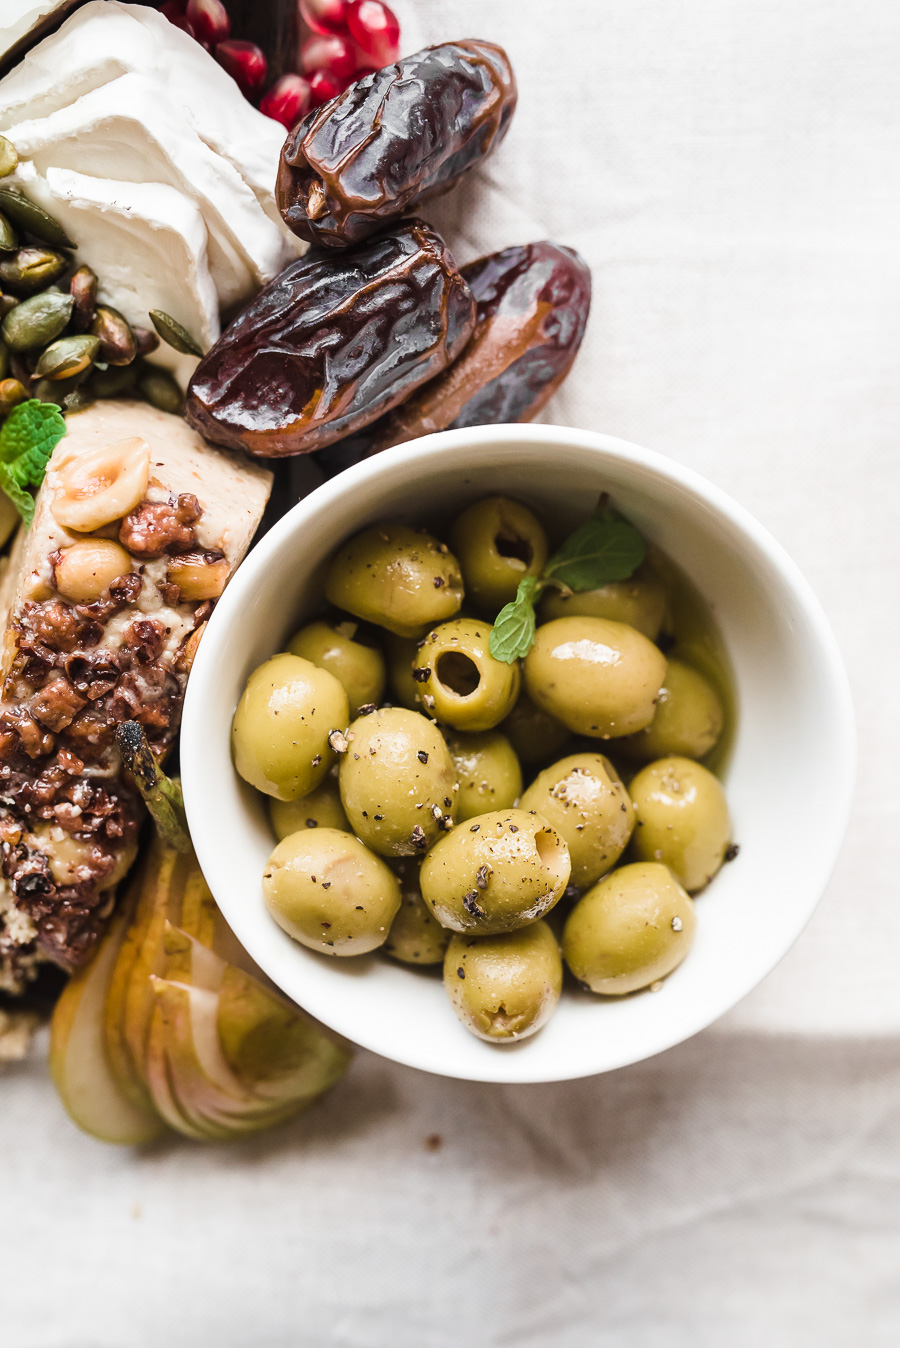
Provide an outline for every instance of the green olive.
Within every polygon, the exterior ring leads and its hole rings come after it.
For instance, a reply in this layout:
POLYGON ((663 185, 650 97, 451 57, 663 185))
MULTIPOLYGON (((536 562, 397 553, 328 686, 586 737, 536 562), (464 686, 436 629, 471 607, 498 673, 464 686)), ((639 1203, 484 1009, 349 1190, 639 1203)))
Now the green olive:
POLYGON ((331 561, 325 580, 325 592, 330 603, 360 618, 373 622, 400 636, 417 637, 459 612, 463 597, 463 584, 457 559, 431 535, 402 524, 389 523, 367 529, 352 538, 340 548, 331 561))
POLYGON ((633 847, 635 857, 643 861, 658 861, 667 866, 690 893, 703 888, 719 870, 730 847, 731 823, 725 794, 717 778, 702 765, 686 757, 670 756, 649 764, 633 778, 629 789, 636 817, 633 847))
POLYGON ((462 512, 450 529, 450 542, 462 570, 467 596, 478 609, 495 614, 515 597, 519 583, 526 575, 539 576, 547 559, 548 546, 546 533, 534 513, 519 502, 497 495, 475 503, 462 512))
POLYGON ((455 820, 457 807, 456 773, 450 753, 437 727, 421 714, 401 708, 384 708, 353 722, 348 733, 349 748, 342 758, 339 778, 342 803, 354 832, 375 851, 386 857, 422 855, 455 820))
POLYGON ((642 566, 629 580, 610 582, 596 589, 565 595, 553 587, 548 588, 539 604, 539 622, 544 623, 563 617, 590 616, 624 623, 636 629, 652 641, 656 641, 667 613, 668 603, 667 589, 662 580, 646 566, 642 566))
POLYGON ((413 676, 419 684, 425 709, 439 721, 455 729, 476 732, 492 729, 511 711, 519 693, 520 675, 518 665, 495 659, 488 650, 492 624, 477 619, 457 618, 432 630, 418 649, 413 676))
POLYGON ((488 937, 453 935, 444 957, 444 985, 458 1018, 472 1033, 489 1042, 508 1042, 532 1035, 546 1023, 556 1008, 562 988, 562 966, 557 939, 546 922, 537 921, 522 929, 488 937))
POLYGON ((602 879, 579 900, 566 922, 563 935, 563 955, 574 976, 593 992, 608 995, 622 995, 645 988, 669 975, 685 958, 693 942, 696 920, 693 902, 665 865, 653 863, 638 863, 621 867, 602 879))
POLYGON ((447 735, 446 739, 457 772, 459 787, 457 820, 462 822, 484 813, 513 806, 522 792, 522 774, 518 759, 508 739, 496 730, 473 735, 447 735))
POLYGON ((451 934, 439 924, 422 898, 419 883, 419 862, 411 858, 397 861, 392 864, 401 888, 401 905, 392 924, 384 947, 385 953, 404 963, 419 965, 433 965, 441 962, 451 934))
POLYGON ((555 828, 568 846, 572 867, 570 883, 580 888, 591 885, 614 866, 627 845, 634 826, 634 812, 627 792, 615 769, 608 759, 598 753, 583 753, 566 758, 544 770, 526 790, 520 801, 520 809, 536 812, 555 828))
POLYGON ((326 827, 349 832, 349 824, 341 803, 336 769, 331 771, 321 784, 309 794, 297 800, 282 801, 269 797, 268 802, 269 815, 275 834, 279 841, 293 833, 309 828, 326 827))
POLYGON ((333 675, 300 657, 285 653, 274 656, 251 674, 234 716, 232 728, 233 756, 238 773, 259 790, 280 800, 294 800, 309 794, 323 779, 336 758, 328 739, 334 730, 343 731, 349 718, 348 700, 342 685, 333 675))
POLYGON ((358 625, 353 622, 329 623, 320 620, 301 629, 288 645, 289 652, 307 659, 318 667, 329 671, 342 683, 347 694, 351 714, 355 714, 359 707, 377 705, 382 701, 386 678, 385 661, 380 651, 356 640, 358 625))
POLYGON ((627 735, 644 728, 652 719, 656 700, 665 675, 666 661, 659 649, 633 627, 599 618, 577 617, 554 620, 537 629, 535 642, 525 661, 526 688, 532 700, 576 733, 592 738, 609 738, 627 735))
POLYGON ((539 707, 523 692, 501 726, 502 732, 508 737, 520 762, 527 766, 545 763, 559 757, 572 740, 571 732, 558 720, 539 707))
POLYGON ((701 758, 711 750, 717 742, 723 729, 724 713, 721 701, 713 685, 704 675, 681 660, 670 658, 652 721, 646 728, 623 741, 622 748, 629 755, 646 761, 671 755, 701 758))
POLYGON ((422 699, 420 686, 413 676, 413 665, 418 654, 419 642, 415 639, 403 638, 388 633, 387 646, 388 672, 392 697, 397 704, 412 710, 422 710, 422 699))
POLYGON ((399 883, 390 868, 351 834, 328 827, 294 833, 280 842, 270 856, 262 879, 265 903, 276 922, 293 938, 309 948, 333 955, 344 956, 364 954, 383 945, 401 902, 399 883))
POLYGON ((564 893, 571 872, 567 847, 557 832, 540 816, 516 809, 487 813, 457 827, 433 847, 424 860, 420 874, 421 894, 440 923, 453 930, 487 936, 527 925, 548 912, 564 893))

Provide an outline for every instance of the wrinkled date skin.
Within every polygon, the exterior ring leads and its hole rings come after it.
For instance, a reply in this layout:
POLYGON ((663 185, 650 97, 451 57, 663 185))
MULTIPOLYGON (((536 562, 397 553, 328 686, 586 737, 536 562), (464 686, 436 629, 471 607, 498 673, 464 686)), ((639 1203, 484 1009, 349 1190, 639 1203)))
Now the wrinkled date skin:
POLYGON ((281 155, 276 190, 278 205, 286 224, 303 239, 331 247, 343 247, 370 235, 427 197, 446 190, 501 143, 518 97, 513 73, 504 49, 484 41, 468 40, 427 48, 354 82, 343 94, 310 113, 288 135, 281 155))
POLYGON ((210 441, 263 457, 302 454, 329 444, 371 422, 414 392, 420 385, 440 374, 464 348, 475 323, 475 301, 440 236, 422 221, 414 219, 340 254, 315 250, 287 268, 254 298, 198 365, 188 389, 186 418, 210 441))
POLYGON ((334 473, 378 451, 434 431, 492 423, 532 421, 566 376, 582 342, 590 307, 591 283, 589 267, 574 250, 547 241, 497 252, 461 268, 476 300, 476 330, 460 358, 445 372, 367 430, 331 448, 321 459, 326 472, 334 473))

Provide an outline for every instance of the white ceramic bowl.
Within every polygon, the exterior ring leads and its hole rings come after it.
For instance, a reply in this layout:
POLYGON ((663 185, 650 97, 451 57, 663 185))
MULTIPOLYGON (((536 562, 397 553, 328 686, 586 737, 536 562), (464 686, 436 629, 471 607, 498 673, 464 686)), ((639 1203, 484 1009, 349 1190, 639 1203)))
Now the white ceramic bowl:
POLYGON ((621 440, 568 428, 500 426, 445 432, 398 447, 348 470, 301 501, 254 549, 221 599, 199 650, 187 694, 182 741, 183 784, 191 832, 206 879, 237 937, 274 982, 317 1019, 370 1050, 410 1066, 461 1078, 503 1082, 544 1081, 587 1076, 643 1059, 696 1034, 739 1001, 765 977, 798 937, 824 890, 846 826, 854 778, 854 727, 847 681, 835 640, 814 594, 785 552, 747 512, 707 481, 672 461, 621 440), (323 562, 346 536, 380 519, 419 520, 498 491, 581 521, 602 491, 679 564, 710 604, 728 648, 736 679, 739 717, 726 783, 740 854, 697 900, 698 932, 689 958, 656 993, 610 1001, 567 990, 552 1021, 535 1037, 507 1047, 487 1046, 464 1030, 447 1004, 440 979, 375 956, 347 959, 327 958, 297 945, 270 919, 263 902, 260 878, 273 843, 262 799, 238 778, 230 760, 230 720, 246 679, 321 603, 323 562))

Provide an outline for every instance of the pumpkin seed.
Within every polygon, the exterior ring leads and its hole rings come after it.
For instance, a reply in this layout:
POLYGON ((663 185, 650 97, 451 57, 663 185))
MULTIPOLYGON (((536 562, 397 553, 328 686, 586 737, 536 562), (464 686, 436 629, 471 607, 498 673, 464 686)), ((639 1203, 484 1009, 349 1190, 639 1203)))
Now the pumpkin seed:
POLYGON ((135 339, 127 320, 116 310, 108 306, 97 306, 95 317, 89 330, 100 340, 100 359, 110 365, 128 365, 135 357, 137 349, 135 339))
POLYGON ((85 409, 93 404, 95 400, 90 384, 80 386, 64 396, 61 405, 64 414, 69 415, 85 409))
POLYGON ((12 296, 0 294, 0 322, 5 317, 8 312, 15 308, 19 301, 12 296))
POLYGON ((140 327, 133 327, 132 330, 136 344, 138 356, 145 356, 157 350, 160 344, 160 340, 156 332, 140 327))
POLYGON ((7 252, 15 250, 18 245, 18 238, 12 226, 6 217, 0 214, 0 251, 7 252))
POLYGON ((0 260, 0 282, 11 291, 20 294, 30 294, 56 281, 66 271, 70 261, 63 253, 35 247, 24 247, 0 260))
POLYGON ((74 298, 73 325, 77 331, 85 332, 90 326, 94 318, 98 280, 96 275, 88 265, 82 265, 74 273, 70 282, 70 292, 74 298))
POLYGON ((62 225, 52 216, 20 193, 9 189, 0 189, 0 211, 16 226, 44 242, 57 247, 74 248, 73 243, 68 237, 62 225))
POLYGON ((133 392, 136 383, 138 371, 133 363, 127 366, 111 366, 104 370, 95 369, 90 380, 90 388, 95 397, 103 399, 120 397, 133 392))
POLYGON ((9 140, 4 137, 0 136, 0 178, 7 176, 15 170, 18 164, 18 155, 15 146, 9 140))
POLYGON ((62 407, 64 399, 78 388, 84 381, 86 377, 85 371, 68 377, 55 380, 45 378, 35 381, 31 395, 43 402, 52 402, 62 407))
POLYGON ((27 399, 29 395, 25 387, 19 380, 12 378, 7 378, 0 381, 0 415, 5 416, 17 405, 27 399))
POLYGON ((176 381, 168 372, 157 368, 149 367, 141 375, 138 382, 139 391, 150 404, 159 410, 180 414, 183 409, 183 393, 176 381))
POLYGON ((48 346, 43 352, 33 372, 40 378, 54 380, 68 378, 88 369, 95 359, 100 349, 100 341, 98 337, 90 335, 75 335, 64 337, 48 346))
POLYGON ((26 351, 45 346, 59 336, 68 323, 74 303, 72 296, 51 289, 23 300, 5 316, 0 327, 0 334, 12 351, 26 351))
POLYGON ((180 324, 169 315, 162 311, 155 310, 150 312, 150 317, 156 331, 161 339, 181 353, 202 357, 203 351, 196 339, 180 324))
POLYGON ((8 377, 10 360, 9 351, 8 347, 0 340, 0 380, 4 380, 8 377))

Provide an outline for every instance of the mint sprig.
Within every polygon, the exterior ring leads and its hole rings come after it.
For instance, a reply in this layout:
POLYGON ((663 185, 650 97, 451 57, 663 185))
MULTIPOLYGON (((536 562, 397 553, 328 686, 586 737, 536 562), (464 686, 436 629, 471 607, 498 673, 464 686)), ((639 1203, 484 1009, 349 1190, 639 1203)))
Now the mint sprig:
POLYGON ((509 664, 526 656, 534 643, 536 630, 535 607, 542 592, 551 584, 567 593, 588 591, 632 576, 646 556, 646 544, 637 529, 609 505, 608 498, 604 493, 593 516, 576 530, 547 562, 540 578, 526 576, 519 584, 515 599, 501 610, 495 621, 489 642, 489 649, 494 658, 509 664))
POLYGON ((47 464, 55 446, 66 433, 65 420, 56 406, 31 399, 15 407, 0 427, 0 486, 14 504, 27 526, 31 525, 34 515, 34 499, 29 489, 37 489, 43 481, 47 464))

